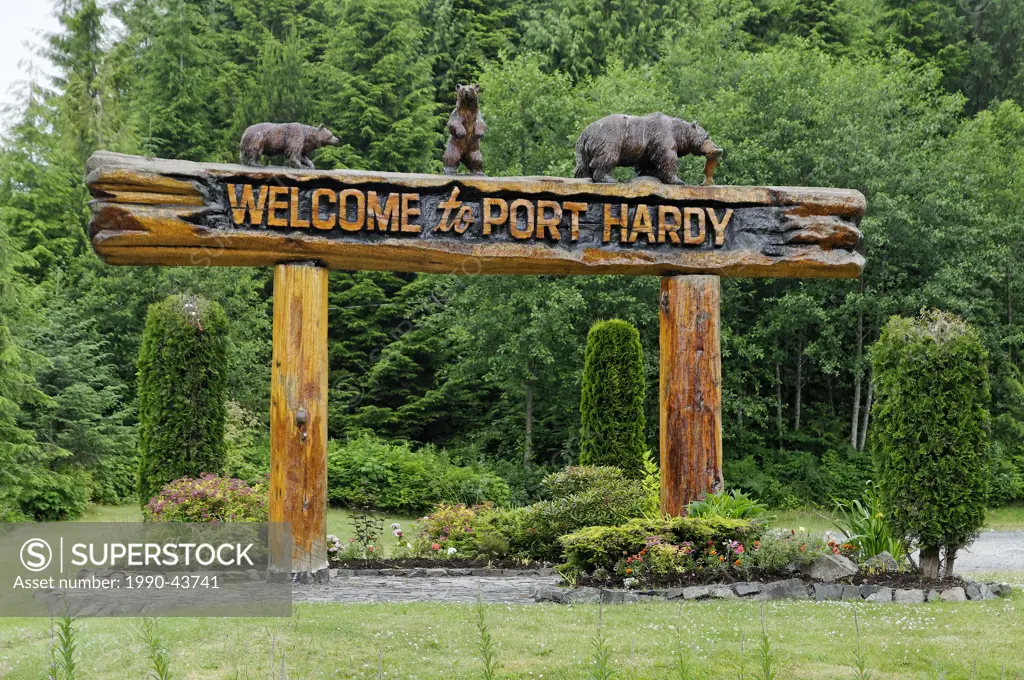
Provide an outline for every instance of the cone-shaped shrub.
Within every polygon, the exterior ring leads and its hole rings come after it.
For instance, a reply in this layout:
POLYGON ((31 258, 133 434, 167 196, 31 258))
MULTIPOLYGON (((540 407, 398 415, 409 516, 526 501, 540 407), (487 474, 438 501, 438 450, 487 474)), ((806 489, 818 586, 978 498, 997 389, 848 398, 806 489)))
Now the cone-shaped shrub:
POLYGON ((580 465, 619 467, 627 477, 639 478, 643 475, 645 417, 643 407, 645 385, 642 354, 639 332, 632 324, 621 320, 611 320, 596 323, 589 331, 585 355, 581 402, 580 465))
POLYGON ((971 542, 983 524, 987 489, 987 433, 989 390, 986 352, 976 331, 957 317, 930 310, 913 319, 892 317, 871 349, 876 394, 872 417, 872 448, 878 472, 882 504, 894 532, 921 548, 921 567, 927 577, 938 577, 939 548, 946 548, 947 576, 951 575, 955 551, 971 542))
POLYGON ((226 315, 219 304, 191 295, 175 295, 149 306, 138 363, 140 473, 139 478, 139 499, 143 506, 168 482, 185 477, 199 478, 204 473, 219 474, 224 465, 225 453, 224 435, 228 352, 228 327, 226 315))

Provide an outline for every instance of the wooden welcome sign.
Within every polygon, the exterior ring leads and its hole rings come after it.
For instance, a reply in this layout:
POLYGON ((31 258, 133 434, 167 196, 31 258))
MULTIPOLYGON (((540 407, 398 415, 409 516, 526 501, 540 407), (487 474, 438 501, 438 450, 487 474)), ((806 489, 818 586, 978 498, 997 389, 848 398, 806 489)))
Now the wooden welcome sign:
POLYGON ((192 163, 97 152, 88 162, 88 185, 93 197, 92 243, 104 262, 126 265, 275 266, 271 419, 271 520, 292 522, 292 566, 301 578, 326 578, 327 268, 474 274, 616 274, 661 276, 660 425, 663 512, 681 514, 688 501, 722 487, 719 277, 858 277, 864 267, 858 226, 866 205, 858 191, 840 189, 672 185, 646 179, 622 184, 544 177, 511 178, 296 169, 192 163))

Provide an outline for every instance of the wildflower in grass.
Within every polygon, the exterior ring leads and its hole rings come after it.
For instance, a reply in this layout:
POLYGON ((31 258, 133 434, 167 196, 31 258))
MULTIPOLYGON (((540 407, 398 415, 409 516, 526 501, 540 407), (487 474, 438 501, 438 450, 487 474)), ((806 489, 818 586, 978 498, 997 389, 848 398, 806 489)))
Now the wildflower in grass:
POLYGON ((398 530, 402 529, 400 523, 396 522, 390 525, 390 527, 392 531, 398 530))
POLYGON ((447 555, 451 556, 457 553, 457 549, 454 547, 449 547, 447 551, 447 555))

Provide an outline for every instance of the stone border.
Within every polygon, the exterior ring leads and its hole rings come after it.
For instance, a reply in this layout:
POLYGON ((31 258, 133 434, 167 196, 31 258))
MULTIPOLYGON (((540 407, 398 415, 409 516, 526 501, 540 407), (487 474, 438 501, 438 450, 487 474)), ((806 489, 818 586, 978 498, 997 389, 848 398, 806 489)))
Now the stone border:
POLYGON ((550 586, 537 588, 533 593, 536 601, 569 604, 599 603, 612 604, 636 602, 646 600, 692 600, 725 599, 830 601, 862 601, 880 603, 912 604, 941 601, 946 602, 978 601, 1010 596, 1013 587, 1006 583, 969 583, 964 587, 955 587, 944 590, 900 589, 874 585, 854 585, 811 583, 796 578, 768 583, 746 582, 648 590, 603 589, 594 587, 562 588, 550 586))
POLYGON ((415 578, 422 577, 463 577, 467 576, 480 577, 506 577, 510 578, 535 577, 549 577, 558 575, 555 569, 549 568, 529 569, 525 570, 486 568, 408 568, 362 569, 341 569, 331 568, 330 573, 331 578, 367 577, 372 576, 415 578))

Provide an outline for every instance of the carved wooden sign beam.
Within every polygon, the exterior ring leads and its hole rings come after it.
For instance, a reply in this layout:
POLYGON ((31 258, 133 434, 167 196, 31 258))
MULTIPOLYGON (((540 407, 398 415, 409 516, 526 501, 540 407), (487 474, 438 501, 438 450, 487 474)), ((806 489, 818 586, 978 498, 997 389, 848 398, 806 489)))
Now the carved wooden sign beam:
POLYGON ((92 243, 108 264, 263 266, 313 260, 330 268, 482 274, 612 274, 645 275, 702 274, 743 277, 857 277, 864 267, 858 225, 866 207, 863 195, 853 190, 813 188, 667 185, 647 179, 618 184, 597 184, 586 180, 538 177, 443 176, 342 170, 325 171, 172 161, 98 152, 87 162, 88 185, 93 197, 92 243))

